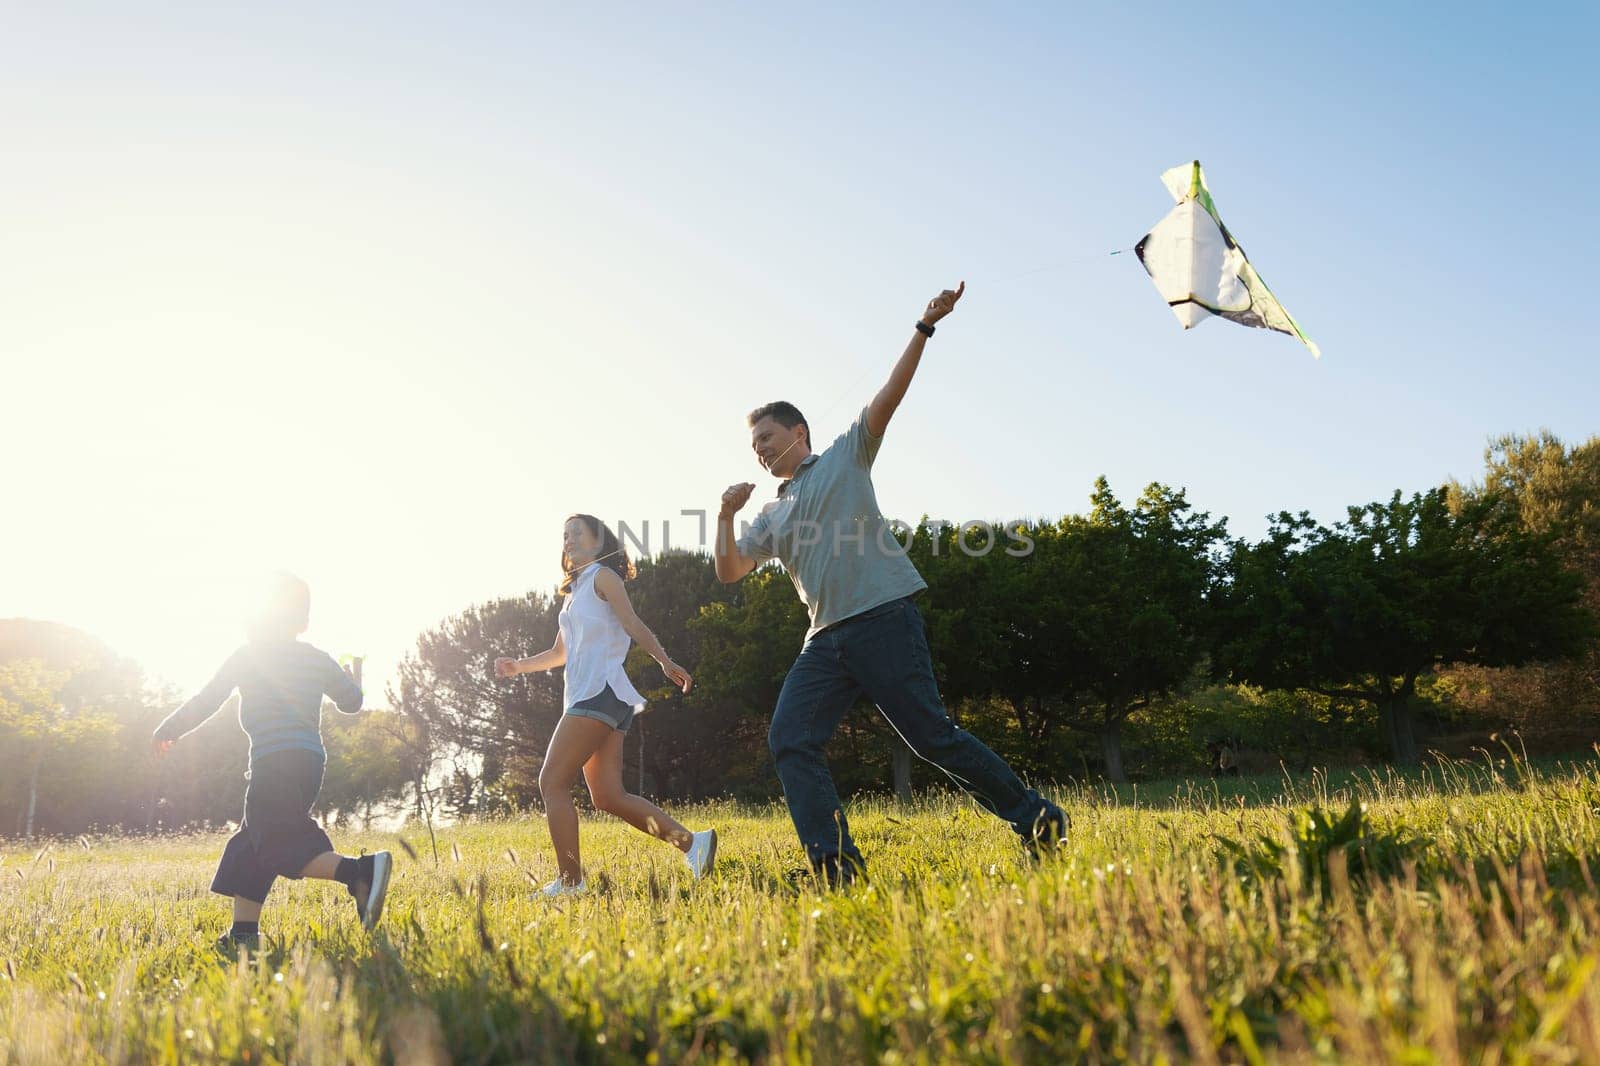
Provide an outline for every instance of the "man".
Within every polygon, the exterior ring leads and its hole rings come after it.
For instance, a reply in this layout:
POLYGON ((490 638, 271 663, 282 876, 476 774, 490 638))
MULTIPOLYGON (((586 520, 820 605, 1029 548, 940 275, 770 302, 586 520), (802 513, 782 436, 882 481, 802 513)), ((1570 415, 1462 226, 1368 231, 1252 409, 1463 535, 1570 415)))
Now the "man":
POLYGON ((811 623, 802 651, 785 679, 769 731, 769 742, 791 815, 814 871, 831 885, 848 881, 866 868, 853 842, 824 754, 825 745, 860 694, 872 700, 917 755, 939 767, 992 813, 1008 822, 1029 847, 1054 846, 1064 838, 1068 823, 1064 812, 1024 784, 1001 758, 951 720, 939 696, 920 612, 909 597, 927 587, 890 530, 878 506, 869 472, 888 424, 904 396, 937 323, 954 309, 965 283, 932 299, 888 380, 849 429, 819 454, 812 451, 810 427, 794 405, 778 401, 749 414, 752 447, 761 465, 781 481, 776 498, 763 507, 742 537, 734 538, 734 518, 756 488, 751 482, 734 485, 723 494, 716 539, 715 572, 724 584, 740 580, 769 558, 779 558, 808 609, 811 623))

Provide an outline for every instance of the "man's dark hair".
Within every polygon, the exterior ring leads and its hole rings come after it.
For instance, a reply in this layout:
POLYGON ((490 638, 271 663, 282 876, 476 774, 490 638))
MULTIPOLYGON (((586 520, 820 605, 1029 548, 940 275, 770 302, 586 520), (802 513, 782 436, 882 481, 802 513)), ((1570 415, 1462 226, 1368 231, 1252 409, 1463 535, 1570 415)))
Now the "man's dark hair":
POLYGON ((798 425, 805 425, 807 432, 807 441, 809 446, 811 436, 809 424, 799 410, 792 404, 786 401, 776 401, 757 408, 749 413, 746 424, 752 427, 765 418, 770 417, 786 429, 792 430, 798 425))

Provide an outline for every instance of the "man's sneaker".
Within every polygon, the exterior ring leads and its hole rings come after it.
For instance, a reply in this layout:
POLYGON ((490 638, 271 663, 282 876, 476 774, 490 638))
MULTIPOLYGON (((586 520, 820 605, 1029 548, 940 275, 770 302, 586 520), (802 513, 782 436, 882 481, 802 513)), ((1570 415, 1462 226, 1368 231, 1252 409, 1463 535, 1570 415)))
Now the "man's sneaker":
POLYGON ((864 864, 859 860, 851 856, 842 856, 835 854, 827 854, 819 857, 812 867, 813 876, 821 886, 831 889, 840 889, 848 887, 858 880, 864 882, 868 880, 864 864))
POLYGON ((1053 805, 1049 805, 1035 817, 1030 833, 1023 837, 1024 846, 1036 855, 1053 851, 1065 846, 1070 828, 1070 817, 1060 808, 1053 805))
POLYGON ((218 952, 231 959, 236 959, 241 951, 248 955, 257 954, 260 950, 260 936, 256 935, 235 937, 230 933, 225 933, 216 940, 214 946, 218 952))
POLYGON ((566 896, 575 896, 584 894, 587 890, 586 879, 582 879, 575 885, 567 884, 562 877, 558 877, 542 889, 541 893, 545 898, 550 899, 566 896))
POLYGON ((715 829, 711 829, 693 833, 691 845, 685 856, 685 860, 692 873, 694 879, 698 880, 706 876, 712 868, 716 858, 718 838, 715 829))
POLYGON ((369 855, 364 855, 358 860, 361 866, 361 878, 347 888, 354 899, 358 915, 364 929, 370 931, 375 928, 381 918, 393 867, 392 855, 385 850, 369 855))

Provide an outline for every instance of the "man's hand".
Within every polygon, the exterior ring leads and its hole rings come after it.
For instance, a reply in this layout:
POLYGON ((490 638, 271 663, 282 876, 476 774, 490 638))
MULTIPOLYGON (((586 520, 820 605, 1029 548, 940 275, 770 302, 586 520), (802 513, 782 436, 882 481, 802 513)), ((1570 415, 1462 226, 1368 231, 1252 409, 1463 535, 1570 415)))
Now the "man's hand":
POLYGON ((152 750, 154 755, 159 758, 166 755, 174 745, 174 741, 167 739, 152 738, 152 750))
POLYGON ((500 657, 495 660, 494 667, 495 677, 502 679, 510 678, 519 675, 518 660, 507 657, 500 657))
POLYGON ((959 285, 957 290, 944 290, 941 294, 930 301, 921 320, 931 326, 946 316, 952 311, 964 292, 964 280, 959 285))
POLYGON ((723 494, 717 526, 714 554, 714 565, 718 580, 725 584, 732 583, 741 579, 754 570, 757 564, 754 560, 744 556, 738 549, 733 517, 748 501, 755 488, 754 483, 744 482, 729 487, 723 494))
POLYGON ((752 483, 746 482, 732 485, 723 493, 720 513, 721 517, 731 517, 739 511, 748 501, 756 486, 752 483))

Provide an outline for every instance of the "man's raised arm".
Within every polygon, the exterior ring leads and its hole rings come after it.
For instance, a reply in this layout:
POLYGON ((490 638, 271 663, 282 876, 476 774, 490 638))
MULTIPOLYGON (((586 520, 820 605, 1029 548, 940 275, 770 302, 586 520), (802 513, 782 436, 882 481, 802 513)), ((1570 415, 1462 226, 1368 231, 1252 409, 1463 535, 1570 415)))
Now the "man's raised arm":
POLYGON ((933 335, 935 323, 950 313, 964 292, 964 280, 956 290, 945 290, 930 302, 911 339, 887 381, 868 405, 866 428, 873 437, 881 437, 903 398, 918 367, 927 339, 933 335))

